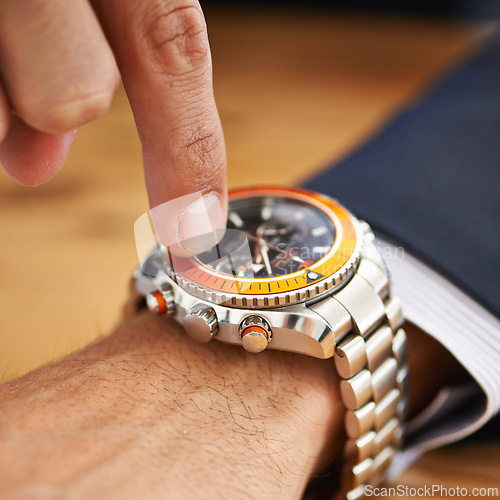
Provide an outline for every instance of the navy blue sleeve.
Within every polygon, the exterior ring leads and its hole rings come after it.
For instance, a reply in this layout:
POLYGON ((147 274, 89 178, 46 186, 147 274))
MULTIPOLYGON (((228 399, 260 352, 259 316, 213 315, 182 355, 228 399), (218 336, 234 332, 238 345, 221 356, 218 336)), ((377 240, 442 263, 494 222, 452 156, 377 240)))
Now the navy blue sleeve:
POLYGON ((407 248, 474 298, 499 318, 500 314, 500 37, 489 41, 480 51, 387 125, 380 133, 338 164, 333 165, 318 177, 307 182, 306 187, 335 197, 375 228, 407 248))

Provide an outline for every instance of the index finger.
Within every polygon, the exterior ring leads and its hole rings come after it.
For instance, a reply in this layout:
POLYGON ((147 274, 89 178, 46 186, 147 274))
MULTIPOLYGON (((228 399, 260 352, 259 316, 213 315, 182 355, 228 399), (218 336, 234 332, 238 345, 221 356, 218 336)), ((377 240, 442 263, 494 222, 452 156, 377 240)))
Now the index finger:
POLYGON ((205 250, 192 243, 200 231, 207 232, 207 227, 200 227, 200 220, 206 220, 207 214, 213 230, 225 228, 227 199, 226 188, 226 159, 223 133, 213 94, 211 57, 204 15, 198 2, 191 0, 150 0, 139 2, 132 0, 97 0, 94 5, 114 52, 131 105, 142 145, 146 184, 151 208, 179 197, 189 200, 188 194, 201 191, 203 199, 191 204, 178 203, 168 205, 176 208, 160 215, 161 221, 155 221, 167 238, 184 241, 188 238, 192 248, 185 248, 190 254, 205 250))

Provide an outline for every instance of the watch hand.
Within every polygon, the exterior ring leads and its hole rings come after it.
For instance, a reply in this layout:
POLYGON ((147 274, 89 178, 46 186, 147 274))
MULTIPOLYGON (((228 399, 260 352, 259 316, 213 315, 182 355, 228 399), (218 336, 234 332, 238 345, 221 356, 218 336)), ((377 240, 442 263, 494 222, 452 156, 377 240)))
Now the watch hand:
MULTIPOLYGON (((259 263, 262 261, 261 246, 261 242, 260 238, 259 238, 255 240, 256 242, 254 249, 253 260, 255 263, 259 263)), ((247 236, 251 236, 248 234, 247 232, 247 236)))
POLYGON ((261 240, 261 248, 260 246, 261 251, 261 255, 268 275, 272 275, 272 267, 269 259, 268 248, 267 244, 265 240, 261 240))
POLYGON ((267 228, 260 226, 259 226, 256 231, 257 237, 261 237, 265 235, 282 235, 286 234, 287 230, 283 228, 277 229, 279 228, 267 228))
POLYGON ((268 228, 263 231, 262 232, 263 235, 285 235, 287 232, 287 230, 283 228, 279 229, 268 228))
POLYGON ((250 267, 254 273, 258 273, 263 267, 264 269, 264 264, 251 264, 250 267))
MULTIPOLYGON (((286 250, 282 249, 267 242, 265 242, 267 248, 275 251, 281 253, 286 253, 286 250)), ((261 243, 261 241, 266 241, 261 238, 255 236, 249 233, 244 232, 246 233, 245 234, 250 240, 255 241, 261 243)))

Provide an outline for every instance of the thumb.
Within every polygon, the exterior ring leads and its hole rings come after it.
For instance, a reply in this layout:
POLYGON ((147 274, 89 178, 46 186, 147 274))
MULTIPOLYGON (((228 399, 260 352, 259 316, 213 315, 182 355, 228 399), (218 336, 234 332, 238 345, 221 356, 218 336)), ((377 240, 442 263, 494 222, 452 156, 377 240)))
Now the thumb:
POLYGON ((152 213, 158 235, 165 245, 173 241, 182 241, 187 253, 199 253, 207 248, 207 238, 195 238, 199 234, 225 228, 227 208, 225 147, 222 129, 213 94, 211 57, 205 20, 199 2, 190 0, 147 0, 140 2, 133 0, 99 0, 94 3, 117 60, 132 108, 143 149, 143 156, 146 184, 151 208, 162 206, 152 213), (203 199, 192 199, 192 193, 200 193, 203 199), (210 228, 204 223, 208 218, 210 228))

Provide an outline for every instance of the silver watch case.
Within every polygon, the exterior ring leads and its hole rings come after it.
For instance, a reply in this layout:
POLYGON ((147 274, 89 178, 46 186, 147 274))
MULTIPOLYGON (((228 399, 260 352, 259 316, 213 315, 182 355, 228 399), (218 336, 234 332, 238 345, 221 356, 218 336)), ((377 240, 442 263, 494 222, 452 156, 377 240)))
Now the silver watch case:
MULTIPOLYGON (((356 273, 361 262, 365 259, 370 261, 386 274, 386 268, 373 242, 374 236, 367 223, 357 220, 358 248, 353 257, 338 273, 334 285, 329 289, 325 288, 310 297, 305 292, 301 301, 290 305, 257 309, 259 314, 272 326, 272 339, 267 348, 299 353, 319 358, 328 358, 333 357, 335 346, 352 328, 352 320, 350 315, 340 303, 332 298, 348 283, 356 273)), ((154 277, 144 274, 141 270, 137 270, 134 275, 137 290, 140 295, 146 295, 167 285, 171 288, 175 304, 175 310, 172 317, 181 324, 188 313, 201 304, 211 308, 215 311, 218 322, 218 331, 214 338, 227 344, 242 345, 237 326, 248 316, 256 313, 256 306, 249 300, 245 307, 241 301, 236 308, 231 301, 230 305, 218 303, 192 294, 178 284, 163 270, 159 269, 154 277)), ((321 287, 321 283, 313 286, 321 287)))

